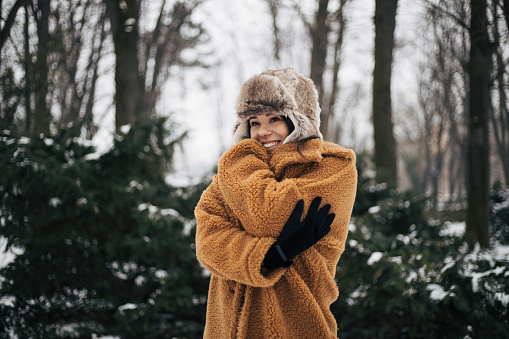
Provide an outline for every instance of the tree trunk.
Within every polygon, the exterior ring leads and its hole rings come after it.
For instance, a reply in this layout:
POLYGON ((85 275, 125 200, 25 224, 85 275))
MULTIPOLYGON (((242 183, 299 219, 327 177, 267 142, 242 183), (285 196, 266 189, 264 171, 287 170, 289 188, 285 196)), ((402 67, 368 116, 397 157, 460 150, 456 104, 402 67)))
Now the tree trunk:
MULTIPOLYGON (((104 22, 105 21, 101 20, 102 24, 97 28, 98 38, 99 43, 97 49, 94 53, 91 58, 91 62, 94 65, 89 68, 93 70, 93 73, 90 81, 89 96, 86 103, 83 119, 86 123, 87 127, 87 138, 91 139, 97 131, 96 125, 94 123, 93 109, 95 101, 95 95, 97 87, 97 82, 99 78, 99 63, 104 45, 104 42, 106 38, 106 31, 104 26, 104 22)), ((105 18, 104 17, 105 13, 101 11, 101 17, 105 18)))
POLYGON ((489 140, 490 79, 492 67, 492 49, 488 33, 487 6, 487 0, 471 0, 471 23, 469 32, 471 44, 470 57, 468 68, 470 77, 469 110, 469 147, 468 200, 466 238, 471 248, 477 241, 482 248, 489 247, 489 225, 490 221, 489 208, 489 195, 490 191, 489 180, 490 168, 489 157, 490 153, 489 140))
POLYGON ((34 131, 45 133, 49 133, 49 125, 51 121, 51 115, 46 100, 48 92, 48 64, 47 60, 48 53, 49 31, 50 0, 39 0, 38 2, 36 14, 37 18, 37 29, 38 39, 37 58, 34 71, 36 76, 36 90, 35 95, 36 99, 35 104, 34 131))
POLYGON ((32 66, 32 58, 30 53, 29 42, 29 6, 25 2, 25 20, 23 29, 24 57, 24 66, 23 64, 25 75, 25 85, 23 91, 24 91, 25 109, 25 116, 26 114, 25 122, 24 131, 27 135, 32 130, 33 124, 33 116, 31 99, 32 89, 32 73, 33 75, 32 66))
MULTIPOLYGON (((315 24, 311 30, 312 42, 311 62, 310 77, 313 81, 318 91, 319 101, 320 107, 322 107, 324 94, 323 77, 324 71, 325 73, 329 28, 327 22, 329 0, 319 0, 318 10, 315 17, 315 24)), ((320 128, 324 138, 326 138, 328 127, 328 116, 324 116, 324 111, 321 112, 321 124, 320 128)))
MULTIPOLYGON (((348 0, 340 0, 340 7, 337 12, 336 21, 339 26, 337 32, 337 37, 334 49, 334 57, 333 74, 332 85, 329 102, 326 108, 327 112, 326 124, 325 128, 328 135, 328 129, 330 119, 334 114, 334 108, 339 92, 339 87, 338 83, 339 77, 339 72, 341 64, 341 52, 343 44, 343 40, 346 26, 346 22, 344 16, 344 9, 345 5, 348 0)), ((327 138, 334 142, 339 142, 341 131, 341 123, 336 123, 332 137, 327 138)))
POLYGON ((397 0, 376 0, 376 5, 374 21, 375 23, 375 62, 373 78, 373 118, 375 149, 375 162, 377 173, 377 180, 380 182, 386 182, 391 186, 397 186, 397 166, 396 145, 393 133, 391 98, 391 77, 394 42, 394 34, 396 19, 397 0))
MULTIPOLYGON (((497 70, 496 71, 496 80, 498 89, 499 101, 499 115, 497 120, 495 112, 491 105, 490 114, 499 156, 502 166, 506 185, 509 185, 509 145, 508 141, 509 135, 509 113, 507 105, 506 82, 505 77, 506 71, 506 67, 503 56, 503 52, 500 46, 501 42, 497 15, 498 7, 495 3, 492 8, 494 16, 492 33, 495 50, 494 49, 497 70)), ((505 1, 509 3, 509 0, 505 1)))
POLYGON ((116 62, 115 69, 115 101, 116 109, 115 120, 117 129, 123 125, 132 123, 140 117, 148 115, 143 106, 143 92, 144 86, 142 78, 139 73, 138 46, 139 35, 138 32, 138 21, 139 17, 140 1, 130 0, 124 2, 126 8, 121 8, 120 3, 113 0, 109 0, 105 2, 106 4, 107 16, 110 21, 114 45, 116 62))
POLYGON ((274 38, 274 57, 278 63, 280 60, 280 53, 282 46, 281 38, 280 37, 279 28, 277 22, 278 12, 281 5, 279 0, 267 0, 272 18, 272 23, 274 38))

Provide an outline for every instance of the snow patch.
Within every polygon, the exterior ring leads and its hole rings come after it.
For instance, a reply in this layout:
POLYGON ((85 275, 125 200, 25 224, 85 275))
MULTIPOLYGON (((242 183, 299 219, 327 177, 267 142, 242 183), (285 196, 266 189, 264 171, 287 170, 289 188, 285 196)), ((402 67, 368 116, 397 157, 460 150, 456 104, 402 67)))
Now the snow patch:
POLYGON ((399 265, 402 265, 402 260, 401 256, 395 256, 397 257, 392 257, 388 258, 388 261, 399 265))
POLYGON ((53 197, 49 200, 48 204, 52 207, 56 208, 58 206, 62 204, 62 200, 60 198, 56 197, 53 197))
POLYGON ((23 254, 24 250, 14 247, 7 248, 7 244, 8 242, 7 238, 3 237, 0 237, 0 269, 4 268, 10 264, 16 257, 17 256, 23 254))
POLYGON ((465 232, 466 226, 466 222, 445 222, 443 227, 440 231, 440 236, 454 236, 461 237, 465 232))
POLYGON ((502 292, 497 292, 499 293, 495 293, 495 298, 501 302, 504 307, 507 307, 509 303, 509 295, 506 294, 502 292))
POLYGON ((131 128, 131 125, 129 124, 125 124, 127 125, 123 125, 120 127, 120 131, 124 134, 130 133, 129 132, 131 128))
POLYGON ((95 160, 97 160, 105 153, 101 152, 97 151, 97 152, 86 154, 83 158, 88 161, 95 160))
POLYGON ((456 262, 454 261, 452 261, 448 263, 440 270, 440 274, 442 274, 450 268, 454 266, 456 262))
POLYGON ((155 274, 156 277, 162 280, 166 278, 168 276, 168 272, 164 270, 159 269, 159 270, 156 271, 155 274))
POLYGON ((369 215, 370 214, 374 214, 379 212, 381 210, 380 206, 372 206, 374 207, 370 207, 368 210, 369 215))
POLYGON ((1 298, 0 299, 0 305, 3 305, 9 307, 14 307, 14 303, 16 299, 15 298, 14 296, 5 296, 1 298))
MULTIPOLYGON (((431 292, 430 297, 432 300, 436 300, 439 301, 444 299, 445 297, 450 296, 454 296, 455 294, 451 292, 446 292, 441 285, 435 284, 430 284, 427 286, 427 290, 431 292)), ((451 288, 452 289, 455 287, 451 288)))
POLYGON ((494 269, 484 272, 481 273, 473 272, 468 275, 472 277, 472 288, 473 292, 478 292, 479 288, 479 280, 483 277, 487 276, 493 273, 493 274, 497 275, 501 274, 505 271, 506 267, 499 266, 494 269))
POLYGON ((504 261, 509 261, 509 245, 499 245, 495 247, 494 247, 493 251, 496 256, 503 260, 505 258, 506 260, 504 261))
POLYGON ((383 253, 381 252, 374 252, 370 257, 367 262, 367 265, 371 266, 377 262, 383 257, 383 253))
POLYGON ((118 310, 122 315, 125 310, 133 310, 139 307, 136 304, 128 303, 119 307, 118 310))
POLYGON ((31 139, 27 137, 22 137, 18 140, 18 144, 29 144, 31 141, 31 139))
POLYGON ((356 230, 356 226, 352 223, 350 223, 348 228, 349 232, 355 232, 356 230))

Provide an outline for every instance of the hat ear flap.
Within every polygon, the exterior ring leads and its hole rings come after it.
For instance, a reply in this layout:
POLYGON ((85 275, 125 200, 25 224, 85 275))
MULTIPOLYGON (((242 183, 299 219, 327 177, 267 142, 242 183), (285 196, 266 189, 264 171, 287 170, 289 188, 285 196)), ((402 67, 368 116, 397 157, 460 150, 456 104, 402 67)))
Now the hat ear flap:
POLYGON ((291 142, 302 140, 312 135, 309 130, 309 123, 306 117, 298 112, 299 111, 295 111, 288 115, 288 118, 291 120, 295 127, 293 131, 286 138, 283 143, 285 144, 291 142))
POLYGON ((238 121, 237 121, 234 127, 234 131, 233 138, 235 143, 237 143, 245 139, 249 139, 250 137, 250 132, 248 128, 248 119, 243 119, 238 121))

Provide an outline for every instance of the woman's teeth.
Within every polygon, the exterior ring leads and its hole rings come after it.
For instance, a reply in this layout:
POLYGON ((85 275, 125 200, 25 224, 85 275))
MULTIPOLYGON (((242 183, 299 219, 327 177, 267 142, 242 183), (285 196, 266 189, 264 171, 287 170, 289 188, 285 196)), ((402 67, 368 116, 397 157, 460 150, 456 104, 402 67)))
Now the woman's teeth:
POLYGON ((262 145, 266 148, 269 148, 274 146, 278 144, 279 142, 277 141, 275 142, 273 142, 264 144, 262 145))

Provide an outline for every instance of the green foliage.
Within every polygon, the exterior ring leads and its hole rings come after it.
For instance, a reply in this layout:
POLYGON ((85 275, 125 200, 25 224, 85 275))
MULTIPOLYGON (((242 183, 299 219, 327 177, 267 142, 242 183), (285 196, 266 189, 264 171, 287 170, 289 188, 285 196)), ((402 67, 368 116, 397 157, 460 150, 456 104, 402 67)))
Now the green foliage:
MULTIPOLYGON (((462 237, 449 230, 452 225, 427 218, 428 197, 409 192, 399 193, 390 190, 384 193, 378 186, 370 185, 370 179, 360 177, 359 203, 373 202, 372 206, 358 206, 352 220, 345 250, 339 263, 338 272, 339 299, 331 308, 338 321, 339 333, 342 338, 484 338, 509 336, 509 316, 508 312, 509 294, 509 264, 507 247, 501 246, 503 237, 495 239, 493 249, 470 253, 462 237), (378 196, 379 200, 372 198, 378 196)), ((501 225, 497 229, 507 230, 507 193, 494 192, 492 198, 497 207, 494 220, 501 225)))
POLYGON ((21 337, 90 337, 92 333, 118 335, 122 337, 162 338, 199 336, 203 328, 208 280, 202 276, 202 271, 196 260, 193 247, 195 222, 190 213, 201 190, 191 188, 175 188, 165 182, 166 173, 170 170, 174 147, 182 138, 174 138, 164 119, 156 119, 149 125, 136 124, 126 133, 119 132, 110 151, 100 156, 79 137, 80 126, 61 129, 52 137, 42 135, 24 138, 4 129, 0 136, 0 200, 0 233, 8 242, 7 249, 18 253, 13 262, 1 270, 0 309, 0 331, 3 338, 11 331, 21 337))
POLYGON ((495 183, 492 191, 491 192, 491 236, 499 242, 505 245, 509 245, 509 188, 503 188, 500 182, 495 183))
POLYGON ((0 128, 4 128, 7 126, 16 126, 17 128, 21 128, 20 123, 16 117, 16 113, 22 101, 24 94, 24 90, 16 81, 13 68, 5 68, 0 75, 0 128))
POLYGON ((359 175, 356 196, 355 202, 353 210, 353 215, 362 215, 366 213, 370 207, 374 206, 379 200, 389 197, 391 193, 394 195, 395 191, 388 188, 386 184, 373 184, 372 181, 374 177, 374 172, 370 175, 366 175, 369 173, 368 166, 368 156, 364 154, 358 154, 356 164, 359 175))

